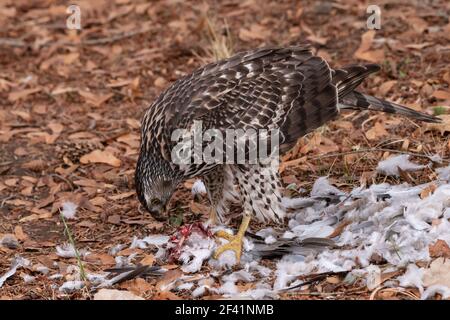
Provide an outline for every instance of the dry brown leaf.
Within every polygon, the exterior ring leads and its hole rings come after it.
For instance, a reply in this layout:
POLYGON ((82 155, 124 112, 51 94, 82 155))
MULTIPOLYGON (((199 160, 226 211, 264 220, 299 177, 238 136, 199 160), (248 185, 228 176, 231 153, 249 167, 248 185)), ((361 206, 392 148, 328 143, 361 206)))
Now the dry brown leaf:
POLYGON ((98 138, 94 133, 90 132, 79 132, 71 134, 70 134, 68 138, 71 140, 80 140, 87 139, 98 140, 98 138))
POLYGON ((155 260, 155 258, 153 254, 145 254, 143 259, 140 262, 141 266, 142 265, 152 266, 154 264, 155 260))
POLYGON ((115 265, 116 262, 115 261, 114 257, 111 256, 107 254, 101 253, 102 254, 92 253, 88 255, 85 258, 86 261, 94 263, 100 263, 107 266, 115 265))
POLYGON ((154 296, 153 297, 154 300, 180 300, 182 299, 175 294, 169 291, 162 291, 164 292, 159 292, 154 296))
POLYGON ((32 110, 34 113, 41 114, 46 114, 47 112, 47 106, 44 104, 37 104, 33 106, 32 110))
POLYGON ((104 163, 110 165, 114 167, 120 167, 121 165, 121 160, 115 157, 114 155, 107 151, 103 150, 104 151, 100 150, 97 149, 85 155, 80 158, 80 163, 84 164, 95 163, 104 163))
POLYGON ((353 123, 349 121, 342 120, 338 120, 338 121, 333 122, 336 127, 341 129, 348 130, 353 130, 354 128, 353 123))
POLYGON ((326 45, 328 39, 324 37, 320 37, 315 35, 309 35, 308 37, 307 35, 307 40, 308 40, 315 43, 322 45, 326 45))
POLYGON ((140 139, 139 135, 130 133, 130 134, 123 135, 117 138, 118 143, 119 142, 122 142, 130 146, 131 148, 138 149, 140 144, 140 139))
POLYGON ((52 217, 52 213, 50 212, 46 212, 48 213, 36 214, 32 214, 23 218, 20 219, 19 222, 29 222, 41 219, 47 219, 52 217))
POLYGON ((47 125, 51 130, 54 134, 59 134, 63 131, 64 127, 61 123, 53 122, 52 122, 47 125))
POLYGON ((28 237, 24 232, 22 227, 18 225, 16 227, 15 225, 14 231, 15 237, 20 241, 25 241, 28 237))
POLYGON ((450 132, 450 115, 446 114, 438 116, 442 119, 442 123, 429 123, 425 124, 424 131, 424 132, 431 131, 435 131, 439 132, 443 136, 446 132, 450 132))
POLYGON ((96 94, 89 91, 83 90, 78 90, 78 92, 84 99, 85 97, 86 102, 96 107, 100 106, 108 100, 114 95, 113 93, 103 94, 96 94))
POLYGON ((32 118, 29 112, 25 111, 17 110, 12 110, 11 113, 16 115, 25 121, 30 122, 32 118))
POLYGON ((58 87, 53 90, 52 90, 51 94, 54 96, 66 93, 73 92, 78 92, 78 90, 77 88, 69 87, 62 87, 58 86, 58 87))
POLYGON ((431 195, 436 189, 437 188, 436 184, 432 183, 429 185, 421 191, 420 196, 423 199, 431 195))
POLYGON ((390 80, 385 82, 379 87, 378 92, 380 96, 385 96, 392 88, 397 82, 397 80, 390 80))
POLYGON ((163 268, 169 270, 175 269, 179 267, 179 265, 173 264, 169 264, 161 266, 163 268))
POLYGON ((157 283, 155 288, 159 291, 169 291, 174 282, 178 279, 183 275, 183 272, 179 269, 174 269, 166 272, 162 277, 157 283))
POLYGON ((321 133, 320 132, 316 132, 308 141, 307 143, 300 148, 299 152, 302 154, 306 154, 311 151, 318 147, 321 143, 323 138, 321 133))
POLYGON ((421 34, 422 33, 428 28, 428 23, 423 19, 417 16, 408 16, 407 22, 416 32, 421 34))
POLYGON ((71 166, 67 168, 59 167, 55 169, 55 172, 64 177, 66 177, 70 174, 74 172, 79 166, 80 165, 71 165, 71 166))
POLYGON ((84 220, 80 222, 76 224, 76 225, 80 227, 93 228, 96 226, 96 223, 90 221, 84 220))
POLYGON ((254 40, 263 40, 267 39, 270 35, 270 30, 267 29, 261 25, 256 23, 255 23, 251 25, 250 29, 241 28, 239 32, 239 38, 244 41, 247 42, 254 40))
POLYGON ((339 236, 343 231, 345 227, 351 223, 352 222, 348 220, 344 220, 346 221, 342 221, 334 230, 333 233, 328 236, 328 238, 332 239, 333 238, 339 236))
POLYGON ((119 215, 115 214, 117 215, 112 215, 108 216, 107 220, 108 222, 109 223, 117 225, 121 224, 120 223, 121 219, 120 215, 119 215))
POLYGON ((116 88, 126 86, 130 84, 134 80, 130 79, 126 79, 128 80, 117 80, 113 81, 110 83, 105 86, 111 88, 116 88))
POLYGON ((31 186, 27 186, 29 187, 26 187, 20 191, 21 194, 27 196, 32 196, 33 194, 33 187, 31 186))
POLYGON ((280 173, 284 172, 286 168, 287 168, 299 165, 301 163, 307 162, 306 161, 307 157, 303 157, 292 160, 286 161, 285 161, 280 164, 280 168, 279 169, 280 173))
POLYGON ((372 62, 381 62, 384 58, 384 51, 383 49, 373 50, 370 49, 371 47, 376 33, 375 30, 369 30, 363 34, 361 38, 361 42, 360 46, 357 50, 354 55, 355 58, 372 62))
POLYGON ((239 291, 240 292, 244 292, 255 288, 256 286, 256 284, 252 282, 247 282, 249 283, 245 283, 239 284, 241 283, 236 284, 236 286, 239 291))
POLYGON ((80 54, 77 52, 74 52, 66 54, 60 56, 60 58, 64 64, 68 65, 73 63, 79 59, 80 54))
POLYGON ((135 129, 139 129, 141 125, 140 126, 140 121, 135 119, 129 118, 128 119, 127 117, 126 122, 131 128, 135 129))
POLYGON ((41 91, 43 89, 40 87, 36 87, 38 88, 27 89, 16 91, 11 92, 8 96, 8 100, 12 102, 14 102, 18 100, 23 99, 30 95, 41 91))
POLYGON ((442 90, 437 90, 433 92, 432 96, 436 98, 437 99, 446 100, 450 100, 450 91, 442 90))
POLYGON ((10 200, 6 200, 5 203, 10 205, 17 206, 22 206, 31 207, 33 203, 29 201, 18 199, 14 199, 10 200))
MULTIPOLYGON (((450 86, 450 71, 447 71, 443 76, 443 80, 447 82, 450 86)), ((448 33, 450 34, 450 22, 449 25, 449 29, 448 33)))
POLYGON ((190 205, 190 209, 193 213, 197 214, 201 214, 205 215, 209 214, 210 209, 209 206, 204 205, 193 201, 191 201, 190 205))
POLYGON ((146 228, 150 230, 154 229, 159 230, 161 230, 163 228, 164 224, 163 222, 155 221, 150 222, 152 223, 146 224, 146 228))
POLYGON ((360 46, 357 51, 361 51, 363 52, 369 50, 371 46, 376 33, 375 30, 370 30, 366 32, 361 36, 361 41, 360 46))
POLYGON ((324 137, 322 139, 322 143, 318 146, 317 147, 317 152, 320 154, 325 154, 339 151, 339 146, 332 140, 328 138, 324 137))
POLYGON ((77 180, 73 181, 74 184, 79 186, 86 187, 99 188, 103 187, 102 183, 100 182, 98 182, 92 179, 79 179, 81 180, 77 180))
POLYGON ((117 253, 117 256, 129 256, 133 254, 140 254, 144 251, 142 249, 136 248, 129 248, 122 250, 117 253))
POLYGON ((156 87, 161 89, 165 87, 167 83, 165 79, 162 77, 157 77, 159 78, 155 79, 154 84, 156 87))
POLYGON ((38 209, 44 208, 45 207, 51 204, 55 201, 55 197, 54 194, 49 194, 48 197, 45 198, 41 200, 37 203, 35 207, 38 209))
POLYGON ((5 185, 8 186, 12 187, 16 186, 19 180, 16 178, 9 178, 11 179, 6 179, 4 182, 5 185))
POLYGON ((96 197, 90 200, 91 203, 95 206, 102 206, 108 202, 105 198, 99 196, 97 197, 96 197))
POLYGON ((145 300, 145 299, 134 294, 128 291, 123 290, 111 289, 100 289, 94 296, 94 300, 145 300))
POLYGON ((429 244, 429 253, 432 258, 436 258, 441 257, 446 258, 450 258, 450 248, 446 242, 446 241, 439 239, 433 244, 429 244))
POLYGON ((338 284, 342 281, 341 280, 338 276, 330 276, 326 278, 326 282, 327 282, 331 284, 338 284))
POLYGON ((406 48, 420 50, 426 47, 433 45, 433 43, 427 42, 423 42, 425 43, 415 44, 409 44, 405 46, 406 48))
POLYGON ((135 279, 129 280, 121 284, 120 283, 120 288, 125 289, 132 292, 133 293, 138 295, 142 295, 151 290, 154 288, 152 285, 141 278, 137 278, 135 279))
POLYGON ((434 285, 442 285, 450 287, 450 259, 446 259, 442 257, 435 259, 431 264, 429 268, 425 269, 423 279, 423 283, 426 287, 434 285))
POLYGON ((31 170, 37 172, 39 172, 46 168, 48 164, 47 162, 41 159, 35 159, 37 160, 33 160, 23 163, 21 166, 22 168, 31 170))
POLYGON ((357 53, 356 58, 367 61, 377 63, 382 62, 380 61, 384 60, 384 51, 383 49, 379 49, 377 50, 367 51, 359 53, 357 53))
POLYGON ((347 166, 351 165, 352 164, 357 160, 359 156, 356 154, 347 154, 345 155, 344 156, 344 161, 347 166))
POLYGON ((135 193, 135 191, 130 191, 128 192, 123 193, 113 196, 109 196, 108 198, 112 200, 119 200, 127 198, 133 196, 135 193))
POLYGON ((366 136, 368 140, 375 140, 387 135, 388 135, 388 133, 381 122, 375 122, 374 126, 365 133, 366 136))

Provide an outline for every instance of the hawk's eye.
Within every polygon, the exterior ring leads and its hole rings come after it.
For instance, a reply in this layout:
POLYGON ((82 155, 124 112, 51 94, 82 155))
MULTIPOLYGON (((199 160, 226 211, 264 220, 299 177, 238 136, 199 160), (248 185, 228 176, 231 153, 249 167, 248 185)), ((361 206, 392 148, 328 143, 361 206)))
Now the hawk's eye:
POLYGON ((161 201, 159 199, 155 198, 151 200, 151 205, 156 205, 154 206, 161 204, 161 201))

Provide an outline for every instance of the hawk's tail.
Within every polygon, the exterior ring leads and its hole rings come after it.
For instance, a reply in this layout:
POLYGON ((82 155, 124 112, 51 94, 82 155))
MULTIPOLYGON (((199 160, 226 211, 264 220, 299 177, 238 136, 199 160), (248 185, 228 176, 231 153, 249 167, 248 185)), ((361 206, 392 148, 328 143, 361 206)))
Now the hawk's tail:
POLYGON ((352 65, 333 71, 333 82, 336 86, 338 90, 339 106, 342 109, 370 110, 403 115, 415 119, 427 122, 440 122, 441 119, 431 115, 426 114, 398 104, 379 99, 369 95, 363 94, 355 90, 358 85, 370 74, 378 71, 381 68, 375 64, 369 64, 365 65, 352 65))
POLYGON ((407 117, 419 120, 426 122, 441 122, 441 119, 432 115, 426 114, 398 104, 379 99, 369 95, 364 94, 354 91, 341 98, 339 105, 341 109, 346 109, 369 110, 403 115, 407 117))

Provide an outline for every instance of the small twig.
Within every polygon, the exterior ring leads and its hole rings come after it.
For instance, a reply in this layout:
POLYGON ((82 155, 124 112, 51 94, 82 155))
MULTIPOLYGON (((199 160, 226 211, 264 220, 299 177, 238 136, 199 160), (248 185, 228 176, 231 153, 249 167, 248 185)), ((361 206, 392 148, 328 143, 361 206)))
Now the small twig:
MULTIPOLYGON (((426 155, 422 154, 403 151, 383 148, 371 148, 367 149, 362 149, 339 153, 332 153, 318 156, 310 158, 310 160, 314 160, 326 158, 331 157, 336 157, 343 156, 351 154, 363 153, 376 152, 389 152, 401 154, 405 154, 417 157, 428 158, 428 159, 431 157, 426 155)), ((442 161, 449 162, 450 162, 450 159, 442 159, 442 161)))
POLYGON ((12 199, 13 197, 13 195, 10 195, 8 196, 2 200, 0 207, 1 208, 3 208, 7 200, 12 199))
POLYGON ((114 42, 140 34, 148 32, 151 28, 145 28, 143 29, 130 31, 114 35, 109 37, 94 39, 89 39, 82 41, 81 42, 82 45, 90 45, 107 44, 113 42, 114 42))
POLYGON ((53 174, 55 173, 49 175, 52 177, 54 177, 58 178, 66 183, 71 189, 72 192, 75 188, 72 182, 65 178, 57 174, 53 174))

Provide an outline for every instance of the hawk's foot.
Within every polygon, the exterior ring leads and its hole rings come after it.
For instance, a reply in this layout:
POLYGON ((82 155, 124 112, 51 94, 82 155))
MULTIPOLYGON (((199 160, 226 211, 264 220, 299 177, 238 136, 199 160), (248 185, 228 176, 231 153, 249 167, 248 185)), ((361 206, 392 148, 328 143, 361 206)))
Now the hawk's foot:
POLYGON ((225 239, 229 241, 231 241, 236 237, 231 234, 223 230, 218 230, 220 231, 217 231, 214 235, 217 237, 225 239))
POLYGON ((211 225, 216 225, 217 223, 217 212, 215 208, 213 207, 211 207, 209 215, 209 217, 208 221, 209 221, 211 225))
POLYGON ((218 259, 220 255, 224 252, 228 250, 234 251, 235 253, 237 264, 238 262, 239 264, 242 253, 242 243, 243 237, 239 235, 235 235, 230 242, 219 247, 215 252, 213 258, 218 259))
POLYGON ((226 232, 222 230, 217 232, 215 235, 222 238, 229 240, 229 243, 223 245, 218 248, 213 255, 214 259, 218 259, 219 256, 224 252, 228 250, 234 251, 235 253, 237 263, 239 264, 242 253, 243 238, 248 227, 250 220, 250 215, 244 215, 244 217, 237 233, 235 236, 233 236, 226 232))

